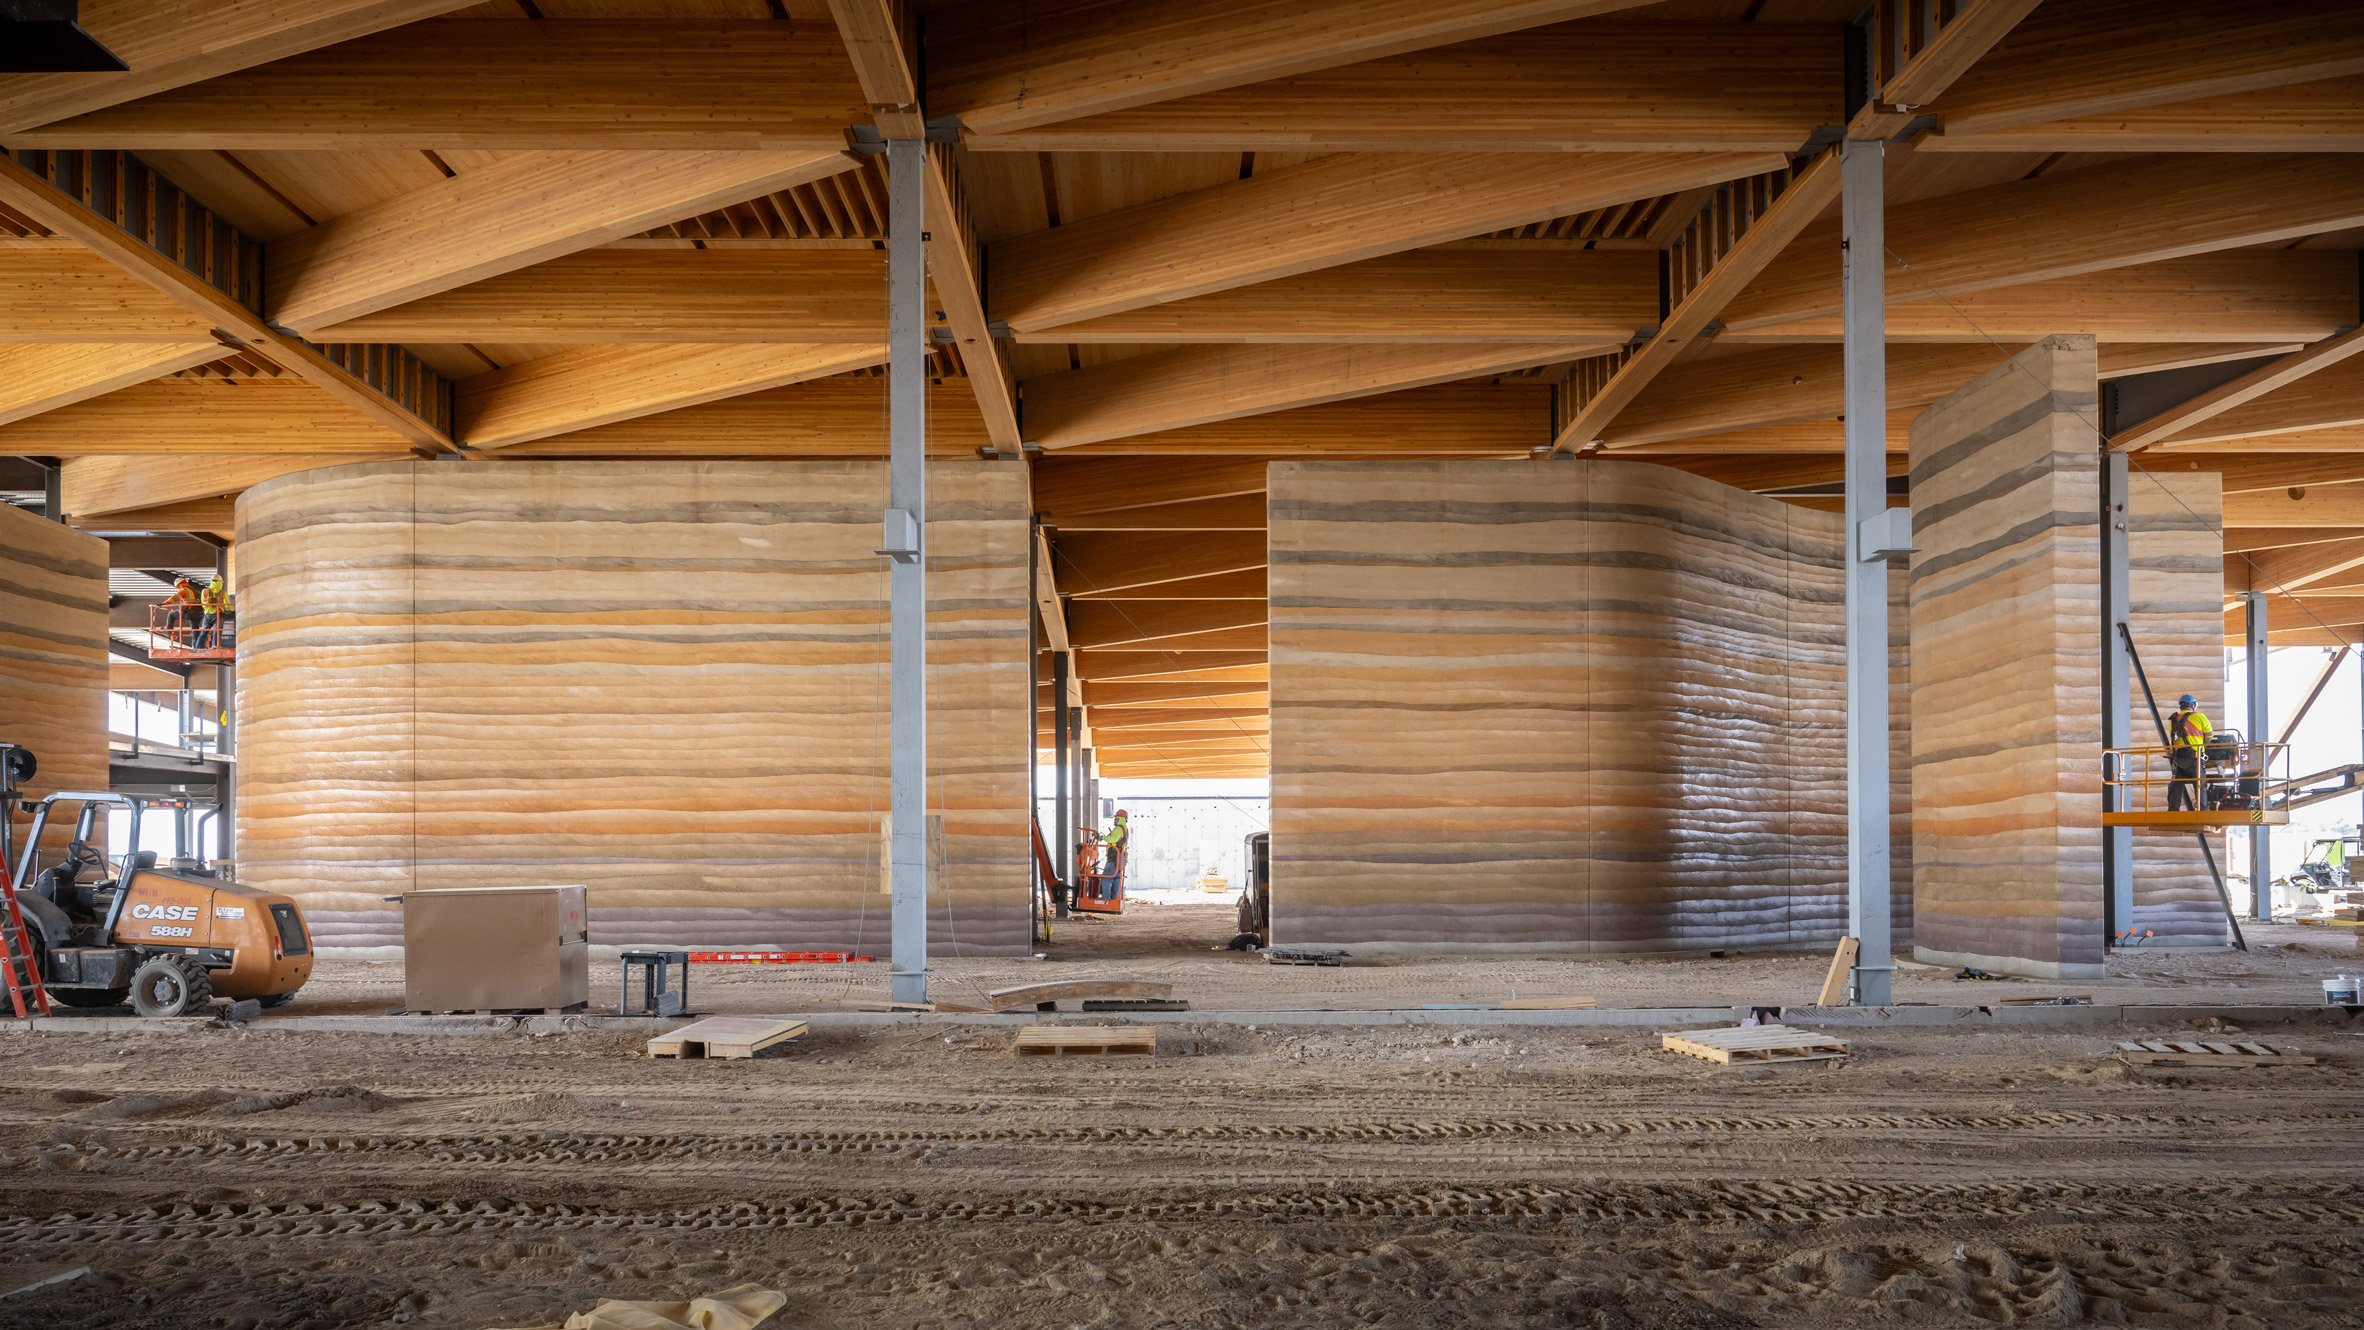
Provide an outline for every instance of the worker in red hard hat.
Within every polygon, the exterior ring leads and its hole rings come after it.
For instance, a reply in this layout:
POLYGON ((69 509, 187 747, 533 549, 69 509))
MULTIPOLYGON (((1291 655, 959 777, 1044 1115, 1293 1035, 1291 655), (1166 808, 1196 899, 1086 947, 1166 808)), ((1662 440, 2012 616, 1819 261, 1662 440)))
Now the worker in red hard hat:
POLYGON ((1112 824, 1102 838, 1108 857, 1108 873, 1121 877, 1124 859, 1129 845, 1129 824, 1126 810, 1119 808, 1114 812, 1112 824))

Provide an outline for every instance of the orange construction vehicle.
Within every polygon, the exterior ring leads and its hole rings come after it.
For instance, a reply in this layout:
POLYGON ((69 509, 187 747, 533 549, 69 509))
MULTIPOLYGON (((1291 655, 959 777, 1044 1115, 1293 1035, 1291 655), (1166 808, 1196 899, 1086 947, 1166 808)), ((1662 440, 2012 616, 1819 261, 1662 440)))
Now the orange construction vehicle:
POLYGON ((67 1006, 105 1008, 127 1001, 143 1016, 179 1016, 205 1008, 217 997, 258 999, 265 1007, 283 1005, 306 983, 313 965, 311 938, 294 900, 198 873, 155 869, 155 853, 133 850, 112 866, 93 840, 101 811, 115 807, 130 812, 129 843, 136 846, 143 800, 125 795, 61 792, 40 800, 9 887, 22 912, 42 988, 67 1006), (36 872, 40 842, 54 809, 78 803, 74 833, 63 860, 36 872))

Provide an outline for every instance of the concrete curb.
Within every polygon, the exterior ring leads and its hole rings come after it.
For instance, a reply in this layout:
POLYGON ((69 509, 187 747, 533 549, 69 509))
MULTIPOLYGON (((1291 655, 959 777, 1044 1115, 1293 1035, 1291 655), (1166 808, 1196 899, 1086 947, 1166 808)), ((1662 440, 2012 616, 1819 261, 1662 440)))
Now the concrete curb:
MULTIPOLYGON (((1745 1006, 1517 1011, 1461 1009, 1147 1011, 1091 1013, 1000 1013, 787 1012, 817 1029, 911 1026, 1023 1026, 1050 1020, 1089 1020, 1137 1024, 1376 1027, 1382 1026, 1663 1028, 1737 1023, 1755 1008, 1745 1006)), ((1782 1022, 1812 1028, 2065 1027, 2128 1024, 2143 1026, 2192 1025, 2210 1017, 2250 1025, 2303 1022, 2364 1025, 2358 1008, 2290 1005, 2256 1006, 2208 1005, 2100 1005, 2053 1007, 1912 1005, 1880 1008, 1785 1007, 1782 1022)), ((261 1018, 240 1028, 259 1032, 430 1036, 523 1035, 542 1037, 603 1030, 655 1034, 693 1019, 583 1015, 513 1016, 282 1016, 261 1018)), ((0 1031, 33 1034, 191 1033, 216 1028, 208 1017, 157 1019, 101 1016, 64 1016, 0 1022, 0 1031)))

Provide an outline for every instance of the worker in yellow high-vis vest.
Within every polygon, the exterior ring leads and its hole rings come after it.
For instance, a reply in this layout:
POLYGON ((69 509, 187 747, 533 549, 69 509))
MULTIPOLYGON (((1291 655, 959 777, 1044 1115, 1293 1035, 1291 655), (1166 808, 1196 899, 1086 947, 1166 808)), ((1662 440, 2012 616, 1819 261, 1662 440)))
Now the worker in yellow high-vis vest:
POLYGON ((2198 708, 2195 696, 2187 693, 2179 697, 2176 711, 2168 718, 2169 756, 2174 778, 2169 786, 2168 811, 2196 811, 2202 806, 2199 794, 2201 762, 2213 730, 2211 722, 2198 708))

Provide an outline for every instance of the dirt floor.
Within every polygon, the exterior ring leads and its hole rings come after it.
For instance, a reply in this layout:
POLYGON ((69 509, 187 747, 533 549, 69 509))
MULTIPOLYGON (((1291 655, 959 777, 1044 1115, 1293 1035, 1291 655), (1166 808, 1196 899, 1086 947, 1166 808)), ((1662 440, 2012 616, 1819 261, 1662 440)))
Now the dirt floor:
MULTIPOLYGON (((1384 1009, 1488 1001, 1515 996, 1590 995, 1610 1007, 1810 1004, 1823 984, 1828 952, 1739 952, 1688 958, 1488 958, 1356 957, 1340 968, 1274 966, 1259 956, 1221 949, 1234 934, 1234 906, 1176 895, 1177 903, 1139 901, 1118 917, 1075 917, 1057 925, 1045 959, 940 957, 932 963, 931 997, 981 1007, 992 989, 1060 979, 1136 978, 1166 981, 1199 1010, 1384 1009)), ((1953 968, 1917 966, 1901 955, 1895 995, 1900 1002, 1978 1005, 2009 997, 2086 993, 2105 1003, 2320 1004, 2322 979, 2364 968, 2354 929, 2249 926, 2250 951, 2119 951, 2112 955, 2105 981, 1962 980, 1953 968)), ((845 965, 696 967, 691 995, 697 1011, 754 1013, 823 1009, 885 996, 888 978, 882 938, 876 963, 845 965)), ((328 957, 287 1015, 380 1014, 403 1006, 401 962, 328 957)), ((594 1010, 613 1010, 617 969, 613 949, 599 948, 593 968, 594 1010)))
MULTIPOLYGON (((1860 1030, 1846 1061, 1733 1071, 1664 1052, 1644 1028, 1164 1025, 1155 1058, 1015 1058, 1010 1027, 929 1023, 823 1028, 750 1062, 648 1060, 638 1033, 395 1035, 214 1027, 88 1034, 0 1032, 0 1262, 91 1266, 88 1279, 0 1300, 6 1330, 542 1326, 608 1297, 679 1298, 749 1280, 786 1293, 780 1328, 933 1327, 1797 1327, 2068 1325, 2303 1327, 2364 1325, 2364 1024, 2336 1011, 2244 1034, 2322 1057, 2320 1066, 2232 1070, 2129 1067, 2102 1056, 2117 1036, 2226 1036, 2213 1018, 2189 1026, 1860 1030)), ((1821 958, 1733 957, 1724 962, 1437 962, 1310 972, 1195 951, 1169 958, 1192 998, 1295 1006, 1575 990, 1618 1004, 1819 980, 1821 958)), ((2283 946, 2248 955, 2123 956, 2110 985, 2210 1001, 2282 1001, 2338 962, 2283 946)), ((1105 925, 1106 960, 976 962, 964 982, 1147 968, 1117 953, 1186 916, 1143 912, 1105 925)), ((396 967, 331 965, 291 1011, 399 1002, 396 967)), ((735 1006, 850 981, 777 970, 696 980, 735 1006)), ((1954 999, 2010 988, 1908 972, 1903 983, 1954 999)))

